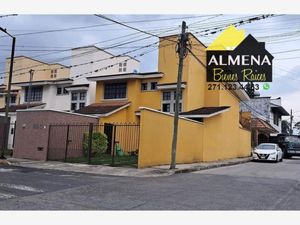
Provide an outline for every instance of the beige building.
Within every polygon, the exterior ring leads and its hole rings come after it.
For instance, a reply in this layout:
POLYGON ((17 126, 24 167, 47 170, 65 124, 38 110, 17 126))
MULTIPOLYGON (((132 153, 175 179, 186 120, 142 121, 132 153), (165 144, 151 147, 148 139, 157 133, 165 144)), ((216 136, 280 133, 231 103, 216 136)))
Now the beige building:
MULTIPOLYGON (((50 64, 36 60, 26 56, 16 56, 14 59, 14 70, 12 79, 12 88, 11 86, 12 93, 11 102, 10 100, 11 105, 20 104, 20 91, 21 87, 13 85, 15 83, 19 83, 30 82, 30 69, 34 70, 32 80, 33 82, 38 81, 53 81, 58 80, 65 79, 69 78, 70 72, 69 68, 61 64, 56 63, 54 64, 50 64)), ((4 81, 2 86, 0 86, 0 108, 5 107, 5 97, 7 92, 8 76, 6 72, 4 81), (6 86, 4 89, 4 84, 6 86)), ((10 64, 10 58, 6 58, 6 64, 5 71, 9 72, 10 64)))

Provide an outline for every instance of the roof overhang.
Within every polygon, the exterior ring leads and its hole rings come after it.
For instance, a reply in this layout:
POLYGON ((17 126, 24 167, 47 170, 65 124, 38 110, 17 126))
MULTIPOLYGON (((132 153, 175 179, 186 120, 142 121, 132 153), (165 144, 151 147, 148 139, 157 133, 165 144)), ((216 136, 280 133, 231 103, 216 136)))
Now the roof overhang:
POLYGON ((11 84, 13 85, 21 87, 34 86, 41 86, 61 84, 72 84, 73 80, 55 80, 51 81, 39 81, 29 82, 15 83, 11 84))
POLYGON ((227 111, 229 111, 230 107, 223 109, 216 112, 215 112, 208 114, 200 114, 202 113, 196 114, 197 113, 193 114, 187 114, 189 115, 180 114, 181 117, 188 118, 207 118, 212 117, 218 115, 227 111))
POLYGON ((92 81, 109 81, 120 80, 137 79, 144 79, 155 78, 159 78, 163 77, 164 74, 162 73, 133 73, 131 74, 123 74, 111 75, 107 75, 91 77, 87 77, 87 80, 92 81))
MULTIPOLYGON (((160 90, 176 89, 177 88, 177 84, 175 83, 171 83, 173 84, 157 84, 157 89, 160 90)), ((181 86, 182 89, 186 88, 186 83, 182 83, 181 86)))
POLYGON ((68 91, 83 91, 81 90, 87 91, 89 88, 89 86, 85 86, 83 85, 81 86, 76 86, 72 87, 72 86, 64 88, 68 91))
POLYGON ((283 116, 289 116, 290 114, 281 106, 273 104, 271 104, 271 107, 272 111, 276 112, 282 115, 283 116))
POLYGON ((106 117, 111 115, 128 107, 131 105, 131 102, 128 102, 128 103, 110 112, 103 114, 96 114, 97 116, 102 117, 106 117))

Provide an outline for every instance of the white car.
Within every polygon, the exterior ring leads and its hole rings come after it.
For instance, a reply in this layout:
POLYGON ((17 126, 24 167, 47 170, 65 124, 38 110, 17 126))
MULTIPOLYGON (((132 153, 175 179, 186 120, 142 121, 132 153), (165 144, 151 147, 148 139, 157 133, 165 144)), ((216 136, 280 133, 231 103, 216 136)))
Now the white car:
POLYGON ((260 160, 269 161, 273 161, 277 162, 282 161, 283 157, 283 153, 281 149, 277 144, 269 143, 260 143, 253 151, 253 160, 260 160))

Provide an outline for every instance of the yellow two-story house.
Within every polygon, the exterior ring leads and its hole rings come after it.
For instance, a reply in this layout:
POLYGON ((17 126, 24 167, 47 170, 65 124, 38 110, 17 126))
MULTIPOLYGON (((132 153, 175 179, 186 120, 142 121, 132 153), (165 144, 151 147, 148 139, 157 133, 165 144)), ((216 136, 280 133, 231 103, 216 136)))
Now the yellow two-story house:
MULTIPOLYGON (((96 97, 96 103, 88 106, 78 111, 80 113, 99 115, 101 123, 109 123, 132 122, 141 124, 141 128, 139 156, 139 167, 143 167, 170 163, 170 158, 173 114, 175 109, 175 94, 178 71, 178 56, 175 51, 178 35, 161 37, 159 43, 158 72, 141 73, 113 74, 88 78, 88 80, 97 82, 96 97)), ((231 158, 249 156, 251 151, 250 144, 250 132, 242 128, 239 122, 239 101, 250 99, 244 90, 210 90, 206 81, 206 46, 192 34, 188 33, 189 41, 195 56, 188 54, 184 60, 180 102, 180 113, 177 163, 183 163, 205 161, 212 161, 231 158)))

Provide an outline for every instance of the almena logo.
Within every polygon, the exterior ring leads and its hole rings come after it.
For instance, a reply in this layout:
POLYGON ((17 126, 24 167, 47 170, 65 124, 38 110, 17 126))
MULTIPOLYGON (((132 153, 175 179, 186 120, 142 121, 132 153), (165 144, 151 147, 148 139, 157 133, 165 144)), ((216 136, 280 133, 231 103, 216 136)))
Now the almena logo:
POLYGON ((272 62, 274 57, 265 49, 265 42, 258 42, 250 33, 246 38, 244 30, 238 30, 233 26, 231 26, 218 36, 218 37, 207 49, 207 81, 210 82, 272 82, 272 62))

